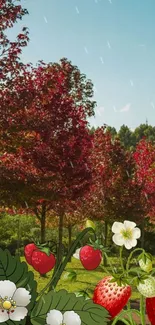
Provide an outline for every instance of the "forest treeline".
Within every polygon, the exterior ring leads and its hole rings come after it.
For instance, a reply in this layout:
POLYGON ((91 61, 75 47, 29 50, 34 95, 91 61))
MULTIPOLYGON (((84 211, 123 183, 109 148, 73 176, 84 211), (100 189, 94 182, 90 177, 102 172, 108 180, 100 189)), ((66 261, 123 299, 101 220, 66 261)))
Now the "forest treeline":
MULTIPOLYGON (((106 130, 109 131, 112 136, 113 139, 117 139, 118 138, 123 146, 128 150, 133 151, 135 150, 136 146, 141 139, 144 138, 149 141, 150 141, 153 143, 155 140, 155 126, 153 126, 149 125, 147 121, 145 122, 147 123, 141 124, 133 131, 126 125, 123 124, 120 128, 118 132, 117 131, 115 127, 107 126, 106 130)), ((91 127, 90 132, 93 133, 94 133, 95 129, 95 127, 91 127)))

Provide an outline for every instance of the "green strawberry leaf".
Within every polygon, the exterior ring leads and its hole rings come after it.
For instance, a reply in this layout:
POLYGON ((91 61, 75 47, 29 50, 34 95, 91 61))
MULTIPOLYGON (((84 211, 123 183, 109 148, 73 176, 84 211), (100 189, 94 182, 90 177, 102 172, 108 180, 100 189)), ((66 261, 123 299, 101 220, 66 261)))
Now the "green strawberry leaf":
POLYGON ((141 253, 137 258, 138 261, 142 259, 144 254, 145 253, 141 253))
POLYGON ((31 314, 31 323, 34 325, 46 325, 46 320, 47 314, 50 310, 55 309, 59 310, 62 314, 66 311, 74 311, 80 316, 81 320, 81 325, 107 325, 109 315, 107 310, 98 304, 94 304, 91 299, 85 301, 84 297, 76 297, 76 295, 72 293, 69 293, 65 290, 61 290, 57 292, 51 291, 43 295, 36 304, 31 314))
POLYGON ((75 271, 71 271, 73 272, 69 272, 67 276, 67 279, 71 281, 72 283, 72 281, 76 281, 77 277, 77 275, 75 271))
MULTIPOLYGON (((29 271, 26 263, 20 261, 19 257, 15 256, 16 257, 12 256, 8 250, 2 250, 0 247, 0 281, 8 280, 12 282, 16 285, 16 288, 24 288, 30 292, 31 296, 31 300, 29 304, 26 308, 28 309, 28 314, 29 316, 30 312, 34 306, 36 298, 37 298, 37 291, 36 293, 37 284, 35 280, 34 281, 34 276, 33 272, 29 271)), ((19 322, 15 321, 8 321, 3 323, 3 325, 11 325, 16 324, 25 325, 26 321, 26 317, 25 319, 19 322)))
POLYGON ((146 253, 146 258, 152 262, 153 258, 151 254, 150 253, 146 253))
POLYGON ((109 282, 109 283, 113 283, 117 281, 116 277, 114 278, 112 278, 109 282))
POLYGON ((146 256, 147 255, 143 254, 142 259, 144 263, 145 265, 146 263, 146 256))
POLYGON ((39 251, 44 253, 48 256, 50 256, 51 252, 49 247, 45 247, 42 245, 36 247, 40 250, 39 251))
POLYGON ((135 276, 141 274, 142 275, 146 275, 145 271, 144 271, 139 268, 135 267, 136 268, 131 268, 128 273, 131 275, 135 276))
POLYGON ((133 277, 135 278, 131 278, 129 281, 129 285, 133 285, 133 286, 137 287, 139 283, 139 281, 137 277, 133 277))
POLYGON ((81 290, 75 293, 76 295, 76 297, 81 297, 81 296, 85 298, 86 299, 90 299, 89 294, 88 295, 87 291, 81 290))

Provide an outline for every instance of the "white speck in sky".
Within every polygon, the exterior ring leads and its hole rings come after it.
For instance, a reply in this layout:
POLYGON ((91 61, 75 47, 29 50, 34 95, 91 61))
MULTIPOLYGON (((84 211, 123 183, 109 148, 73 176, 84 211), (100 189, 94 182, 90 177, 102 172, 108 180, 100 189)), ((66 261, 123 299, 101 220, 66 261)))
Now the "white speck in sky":
POLYGON ((109 49, 111 49, 111 46, 108 40, 107 42, 107 46, 108 44, 109 49))
POLYGON ((99 116, 101 116, 101 113, 99 109, 96 110, 96 111, 99 116))
POLYGON ((103 65, 104 63, 102 56, 101 58, 100 56, 100 60, 103 65))
POLYGON ((48 23, 47 19, 44 15, 44 20, 47 24, 48 23))
POLYGON ((75 8, 78 15, 80 13, 78 7, 77 6, 75 8))
POLYGON ((133 88, 133 84, 134 85, 132 80, 130 80, 130 84, 133 88))
POLYGON ((88 54, 88 52, 87 47, 84 47, 85 52, 88 54))
POLYGON ((153 102, 151 102, 151 105, 154 110, 155 106, 153 102))
POLYGON ((95 85, 94 86, 94 92, 97 93, 97 89, 95 85))
POLYGON ((127 104, 121 109, 120 108, 120 112, 128 112, 130 110, 131 104, 129 103, 127 104))
POLYGON ((114 112, 118 112, 115 106, 113 106, 114 112))

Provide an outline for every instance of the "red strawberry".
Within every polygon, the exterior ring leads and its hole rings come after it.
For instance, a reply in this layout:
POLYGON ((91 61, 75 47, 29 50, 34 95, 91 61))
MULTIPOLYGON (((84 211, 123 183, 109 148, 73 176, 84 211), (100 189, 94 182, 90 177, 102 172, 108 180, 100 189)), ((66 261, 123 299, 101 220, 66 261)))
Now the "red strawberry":
POLYGON ((37 271, 42 275, 47 273, 54 268, 56 261, 55 257, 51 252, 49 256, 44 252, 37 250, 35 250, 32 255, 32 264, 33 268, 37 271))
POLYGON ((149 319, 152 325, 155 325, 155 297, 151 297, 153 298, 146 298, 146 311, 149 319))
POLYGON ((37 249, 36 245, 33 243, 26 245, 24 249, 24 253, 26 260, 28 264, 32 265, 32 255, 33 251, 37 249))
POLYGON ((102 255, 100 250, 96 250, 92 247, 87 245, 80 249, 80 260, 84 268, 88 270, 92 270, 96 269, 99 265, 102 259, 102 255))
POLYGON ((129 285, 125 286, 118 286, 117 282, 109 282, 112 278, 112 276, 107 276, 101 280, 97 285, 94 291, 93 302, 102 306, 107 309, 112 318, 114 318, 124 307, 127 303, 131 295, 131 288, 129 285))

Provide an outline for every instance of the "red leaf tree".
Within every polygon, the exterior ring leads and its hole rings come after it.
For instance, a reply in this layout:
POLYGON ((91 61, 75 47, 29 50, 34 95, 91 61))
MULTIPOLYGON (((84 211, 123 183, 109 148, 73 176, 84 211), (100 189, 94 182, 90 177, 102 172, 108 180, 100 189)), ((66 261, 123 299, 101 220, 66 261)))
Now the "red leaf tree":
MULTIPOLYGON (((62 59, 59 63, 47 64, 41 61, 36 68, 31 65, 23 65, 17 55, 21 52, 20 48, 26 45, 24 37, 29 37, 26 35, 20 34, 15 45, 7 40, 7 49, 2 51, 1 71, 2 79, 0 90, 0 150, 1 154, 0 159, 0 174, 1 202, 4 203, 21 207, 27 206, 33 210, 41 224, 41 240, 44 241, 45 237, 45 227, 46 215, 50 209, 54 209, 59 216, 59 248, 61 248, 62 238, 63 219, 64 213, 69 211, 69 201, 75 201, 88 189, 91 179, 91 167, 88 159, 91 149, 91 137, 88 130, 87 124, 87 117, 93 115, 95 103, 92 99, 93 95, 93 89, 91 81, 86 79, 85 75, 81 74, 78 68, 74 66, 66 59, 62 59)), ((20 6, 14 6, 12 1, 1 1, 3 10, 1 14, 3 30, 8 26, 12 26, 15 21, 25 13, 20 6), (8 23, 5 26, 6 14, 8 23)), ((5 43, 6 37, 3 32, 1 35, 2 40, 1 44, 5 43)), ((58 259, 61 260, 60 253, 58 259)))
MULTIPOLYGON (((144 203, 144 213, 145 211, 144 217, 149 217, 150 221, 154 223, 155 219, 155 146, 152 142, 148 141, 144 138, 138 143, 135 153, 133 155, 136 165, 136 174, 137 182, 141 188, 141 197, 144 203)), ((143 236, 142 241, 144 244, 144 236, 145 218, 143 224, 142 223, 143 229, 143 233, 142 231, 143 236)))
POLYGON ((105 226, 105 246, 107 243, 107 238, 108 224, 117 221, 130 220, 139 221, 143 211, 140 199, 141 187, 135 182, 135 164, 131 154, 122 147, 118 139, 112 140, 111 133, 106 131, 106 128, 103 127, 98 129, 94 132, 93 147, 92 153, 90 158, 93 172, 93 183, 90 191, 86 194, 86 198, 83 201, 82 211, 90 218, 96 218, 99 220, 104 220, 105 226))
POLYGON ((22 32, 19 34, 14 42, 11 42, 7 37, 6 30, 13 27, 14 23, 15 23, 19 20, 21 20, 24 15, 28 14, 27 10, 22 8, 21 5, 17 5, 13 0, 0 0, 0 88, 6 84, 11 86, 11 82, 17 75, 21 70, 21 68, 25 66, 20 62, 20 56, 23 47, 27 46, 29 40, 28 33, 28 29, 25 27, 23 27, 22 32))

